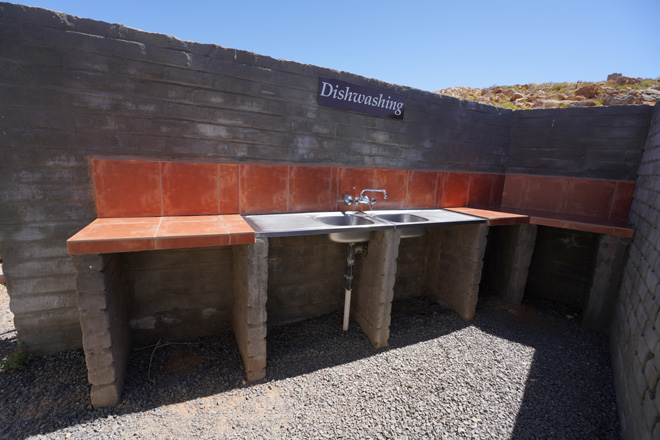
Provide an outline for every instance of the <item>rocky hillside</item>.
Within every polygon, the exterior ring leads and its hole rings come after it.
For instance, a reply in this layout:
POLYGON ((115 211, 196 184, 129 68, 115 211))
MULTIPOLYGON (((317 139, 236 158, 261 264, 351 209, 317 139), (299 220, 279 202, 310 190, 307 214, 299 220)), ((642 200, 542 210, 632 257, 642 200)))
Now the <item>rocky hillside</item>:
POLYGON ((596 106, 623 105, 653 105, 660 100, 660 78, 652 79, 632 78, 615 73, 608 76, 606 81, 598 82, 560 83, 530 84, 507 86, 495 86, 484 89, 475 89, 467 87, 454 87, 441 90, 436 93, 512 109, 596 106))

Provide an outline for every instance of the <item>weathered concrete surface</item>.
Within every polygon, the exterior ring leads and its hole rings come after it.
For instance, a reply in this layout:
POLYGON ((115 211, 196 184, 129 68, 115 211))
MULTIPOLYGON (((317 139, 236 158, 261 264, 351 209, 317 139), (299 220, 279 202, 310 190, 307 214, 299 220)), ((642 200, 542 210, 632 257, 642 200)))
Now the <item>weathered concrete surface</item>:
POLYGON ((237 246, 232 247, 234 254, 234 289, 233 312, 233 329, 241 356, 243 361, 248 381, 256 381, 265 377, 266 371, 266 355, 267 313, 266 309, 268 278, 268 238, 257 238, 254 244, 237 246))
POLYGON ((613 368, 622 438, 628 440, 660 439, 660 226, 660 106, 656 104, 642 161, 628 221, 635 227, 635 235, 630 246, 616 305, 610 336, 613 368))
POLYGON ((537 232, 537 225, 522 224, 519 225, 493 226, 489 227, 487 248, 484 263, 483 278, 494 291, 504 305, 515 307, 520 305, 523 298, 537 232))
POLYGON ((233 256, 231 246, 199 248, 124 253, 123 258, 123 272, 126 289, 130 299, 130 321, 134 344, 152 344, 160 340, 190 340, 223 332, 232 329, 232 306, 234 285, 233 276, 233 256))
POLYGON ((358 323, 363 332, 368 336, 374 348, 378 349, 387 346, 390 332, 389 328, 392 302, 394 293, 394 286, 396 278, 397 258, 400 240, 400 230, 373 231, 368 245, 368 254, 356 256, 355 278, 353 283, 351 307, 351 315, 358 323))
POLYGON ((327 235, 311 235, 309 236, 277 237, 269 238, 268 263, 268 299, 267 306, 269 325, 278 325, 319 316, 339 310, 343 307, 346 263, 346 245, 330 241, 327 235))
POLYGON ((602 332, 609 333, 612 322, 612 316, 616 299, 620 285, 627 252, 631 239, 608 235, 600 235, 598 241, 595 262, 587 304, 583 312, 582 323, 584 327, 602 332))
POLYGON ((487 224, 475 224, 444 226, 429 229, 429 254, 427 274, 427 291, 430 298, 444 305, 459 314, 462 319, 469 320, 474 316, 477 303, 488 229, 487 224))
POLYGON ((109 255, 77 255, 72 257, 76 270, 76 284, 78 295, 78 306, 83 337, 83 345, 88 372, 88 378, 91 385, 91 402, 94 407, 105 407, 117 404, 120 399, 131 350, 131 334, 129 326, 128 299, 124 291, 121 278, 121 254, 111 254, 109 255))

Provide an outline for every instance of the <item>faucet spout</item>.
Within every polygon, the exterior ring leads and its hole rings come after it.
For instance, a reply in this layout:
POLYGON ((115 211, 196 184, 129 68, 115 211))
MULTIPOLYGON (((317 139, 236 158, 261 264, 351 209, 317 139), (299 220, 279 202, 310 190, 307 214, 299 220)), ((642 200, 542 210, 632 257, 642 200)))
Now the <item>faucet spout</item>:
POLYGON ((362 197, 365 192, 379 192, 383 193, 384 197, 384 199, 387 199, 387 193, 385 189, 363 189, 360 194, 360 197, 362 197))

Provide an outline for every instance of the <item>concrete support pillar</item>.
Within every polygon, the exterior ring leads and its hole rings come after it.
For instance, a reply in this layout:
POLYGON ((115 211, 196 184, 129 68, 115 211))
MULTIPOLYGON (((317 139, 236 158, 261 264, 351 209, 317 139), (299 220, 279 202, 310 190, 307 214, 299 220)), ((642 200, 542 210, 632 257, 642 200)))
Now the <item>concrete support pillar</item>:
POLYGON ((470 320, 474 315, 478 298, 479 285, 481 278, 488 226, 484 223, 435 227, 429 229, 429 253, 426 284, 429 297, 456 312, 463 320, 470 320))
POLYGON ((523 298, 537 232, 537 226, 528 224, 500 226, 491 227, 491 231, 497 227, 497 243, 494 244, 495 248, 489 259, 490 284, 504 304, 508 306, 520 306, 523 298))
POLYGON ((582 323, 583 327, 603 332, 609 333, 614 306, 622 276, 626 255, 631 239, 610 235, 599 235, 596 255, 589 292, 587 304, 583 313, 582 323))
POLYGON ((389 337, 390 315, 396 277, 396 261, 398 253, 400 238, 400 230, 373 231, 368 246, 368 254, 357 258, 355 281, 353 285, 351 307, 351 315, 358 323, 363 331, 369 338, 374 348, 378 349, 387 346, 389 337))
POLYGON ((233 329, 241 356, 243 361, 248 381, 256 381, 265 377, 266 371, 266 352, 267 314, 266 310, 268 275, 268 238, 257 238, 254 244, 234 246, 233 251, 234 280, 233 319, 233 329))
POLYGON ((88 372, 88 379, 91 385, 91 403, 96 408, 116 405, 120 399, 131 350, 131 336, 129 323, 128 299, 123 288, 121 278, 121 256, 117 254, 105 254, 103 255, 76 255, 72 256, 76 271, 77 298, 81 328, 83 335, 83 345, 88 372))

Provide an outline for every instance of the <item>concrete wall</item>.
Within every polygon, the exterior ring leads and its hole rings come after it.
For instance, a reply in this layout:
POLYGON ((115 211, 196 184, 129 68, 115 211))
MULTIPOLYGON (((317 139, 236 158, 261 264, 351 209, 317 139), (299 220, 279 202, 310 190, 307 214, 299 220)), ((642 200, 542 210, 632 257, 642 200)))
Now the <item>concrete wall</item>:
POLYGON ((611 333, 611 344, 618 404, 623 439, 641 439, 660 438, 660 254, 660 106, 656 105, 653 111, 653 118, 641 164, 629 220, 637 230, 629 250, 629 256, 625 269, 611 333))
POLYGON ((311 235, 313 236, 269 238, 268 284, 268 295, 267 308, 269 324, 280 324, 322 315, 343 308, 347 251, 347 245, 331 242, 326 235, 311 235))
POLYGON ((154 343, 161 339, 184 339, 215 334, 222 331, 231 329, 231 317, 233 290, 233 259, 231 247, 208 248, 122 253, 125 288, 130 298, 130 323, 134 341, 139 344, 154 343))
POLYGON ((613 106, 609 107, 559 109, 543 109, 514 112, 511 122, 510 143, 506 168, 508 173, 519 174, 544 175, 634 181, 648 130, 650 115, 650 106, 613 106))

